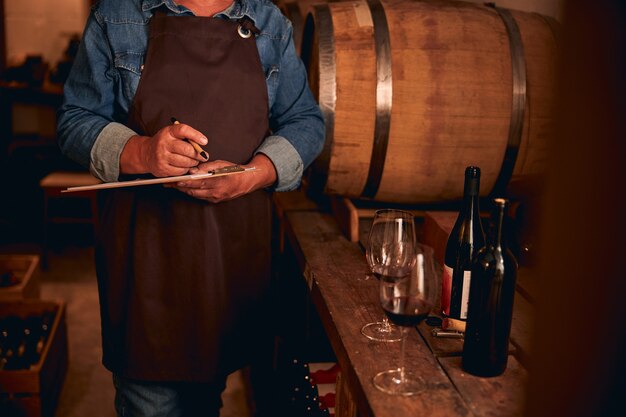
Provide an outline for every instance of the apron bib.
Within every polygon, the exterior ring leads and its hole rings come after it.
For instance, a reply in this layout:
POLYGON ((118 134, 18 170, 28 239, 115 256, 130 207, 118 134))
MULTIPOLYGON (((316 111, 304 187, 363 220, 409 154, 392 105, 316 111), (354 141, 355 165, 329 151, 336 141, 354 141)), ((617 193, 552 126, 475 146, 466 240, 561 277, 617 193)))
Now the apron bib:
MULTIPOLYGON (((97 240, 96 255, 103 333, 103 362, 108 369, 125 377, 143 380, 211 382, 245 365, 250 360, 249 353, 260 338, 268 336, 262 330, 266 317, 270 270, 270 240, 271 218, 269 193, 260 190, 228 202, 213 204, 190 197, 176 190, 156 185, 100 192, 102 229, 97 240)), ((247 38, 240 36, 236 22, 207 17, 184 16, 178 17, 156 13, 150 23, 150 35, 144 68, 127 124, 142 134, 152 136, 174 117, 204 133, 209 140, 206 148, 212 160, 222 159, 237 163, 247 163, 268 132, 268 101, 266 84, 254 36, 247 38)))

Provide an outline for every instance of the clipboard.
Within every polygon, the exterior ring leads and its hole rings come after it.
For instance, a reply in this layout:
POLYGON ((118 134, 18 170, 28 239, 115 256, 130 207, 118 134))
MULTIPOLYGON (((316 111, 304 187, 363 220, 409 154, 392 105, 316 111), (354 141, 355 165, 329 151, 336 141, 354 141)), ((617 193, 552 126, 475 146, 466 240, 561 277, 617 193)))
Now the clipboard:
POLYGON ((114 182, 108 182, 92 185, 69 187, 61 193, 118 188, 140 186, 192 180, 197 180, 244 173, 257 170, 256 166, 245 168, 239 165, 232 165, 212 170, 206 173, 195 174, 147 179, 142 179, 114 182))

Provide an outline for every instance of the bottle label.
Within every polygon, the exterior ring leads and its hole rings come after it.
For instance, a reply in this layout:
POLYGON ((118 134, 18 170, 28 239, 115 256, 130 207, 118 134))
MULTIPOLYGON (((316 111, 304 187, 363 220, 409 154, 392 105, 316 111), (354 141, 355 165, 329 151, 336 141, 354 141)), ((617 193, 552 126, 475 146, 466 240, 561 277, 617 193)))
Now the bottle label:
POLYGON ((444 315, 449 316, 450 314, 450 305, 452 285, 453 270, 449 265, 444 265, 442 279, 441 307, 444 315))
POLYGON ((463 273, 463 282, 461 302, 460 309, 460 319, 467 319, 468 308, 469 296, 471 277, 471 271, 465 270, 463 273))
MULTIPOLYGON (((452 297, 453 268, 447 265, 444 265, 442 279, 442 287, 441 302, 442 312, 445 316, 452 317, 451 311, 452 297)), ((470 285, 471 279, 471 271, 464 269, 461 287, 461 295, 460 299, 455 296, 455 302, 459 303, 454 306, 453 310, 459 314, 456 318, 466 320, 467 318, 470 285)))

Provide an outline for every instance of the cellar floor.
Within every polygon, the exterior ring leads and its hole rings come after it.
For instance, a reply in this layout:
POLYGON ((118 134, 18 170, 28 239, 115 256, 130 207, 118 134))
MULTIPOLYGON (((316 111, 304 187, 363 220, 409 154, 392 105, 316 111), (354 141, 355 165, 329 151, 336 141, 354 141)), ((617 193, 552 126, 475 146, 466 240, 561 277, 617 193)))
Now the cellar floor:
MULTIPOLYGON (((113 404, 114 390, 110 373, 101 364, 101 342, 98 295, 93 259, 93 247, 88 244, 73 245, 63 243, 49 253, 49 267, 47 271, 41 271, 41 298, 47 300, 64 300, 66 304, 66 317, 68 329, 69 355, 69 366, 60 397, 55 417, 115 417, 115 412, 113 404)), ((250 417, 242 372, 236 372, 229 377, 226 389, 222 396, 224 404, 221 417, 250 417)), ((1 253, 39 253, 39 246, 27 243, 9 244, 0 245, 1 253)))

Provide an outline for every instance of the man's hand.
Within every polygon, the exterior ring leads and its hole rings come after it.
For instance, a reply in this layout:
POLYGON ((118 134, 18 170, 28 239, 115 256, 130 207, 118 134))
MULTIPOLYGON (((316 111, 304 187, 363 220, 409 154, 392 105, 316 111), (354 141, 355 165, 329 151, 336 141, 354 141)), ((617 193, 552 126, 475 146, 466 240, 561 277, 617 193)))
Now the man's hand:
POLYGON ((133 136, 127 143, 120 157, 120 172, 125 174, 144 173, 150 173, 156 177, 183 175, 187 173, 190 168, 198 166, 199 162, 204 160, 186 140, 193 141, 201 145, 207 144, 208 140, 202 133, 185 124, 166 125, 152 137, 142 136, 133 136))
MULTIPOLYGON (((276 172, 273 164, 268 157, 262 154, 257 154, 248 165, 241 165, 245 168, 255 166, 256 170, 244 173, 197 180, 179 182, 174 184, 165 184, 166 187, 173 187, 193 197, 213 203, 230 200, 262 188, 272 185, 276 180, 276 172)), ((191 169, 188 173, 193 174, 204 172, 232 165, 232 162, 218 160, 200 164, 196 167, 191 169)))

